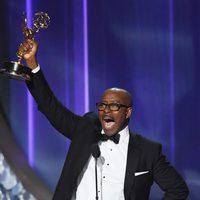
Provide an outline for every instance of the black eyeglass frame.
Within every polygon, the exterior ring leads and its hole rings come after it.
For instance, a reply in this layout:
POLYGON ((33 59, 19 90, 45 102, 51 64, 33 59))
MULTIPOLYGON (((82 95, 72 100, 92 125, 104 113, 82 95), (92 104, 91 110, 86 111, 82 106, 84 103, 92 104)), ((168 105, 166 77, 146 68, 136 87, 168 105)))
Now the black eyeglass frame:
POLYGON ((107 104, 102 102, 98 102, 97 101, 96 106, 99 112, 100 111, 104 111, 108 106, 109 110, 114 111, 119 111, 121 107, 123 107, 127 108, 132 107, 130 105, 128 106, 123 104, 117 103, 113 103, 107 104), (117 106, 116 105, 118 106, 118 109, 114 110, 116 109, 112 110, 114 109, 111 109, 112 104, 113 105, 117 106), (104 105, 104 109, 99 109, 99 105, 104 105))

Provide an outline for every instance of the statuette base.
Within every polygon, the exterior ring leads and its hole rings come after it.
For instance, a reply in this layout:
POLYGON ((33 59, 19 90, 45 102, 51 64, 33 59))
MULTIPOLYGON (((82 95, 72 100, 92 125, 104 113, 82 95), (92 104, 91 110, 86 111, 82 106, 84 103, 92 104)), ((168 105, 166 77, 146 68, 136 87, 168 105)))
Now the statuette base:
POLYGON ((4 62, 0 69, 0 75, 13 79, 25 81, 31 81, 31 69, 30 69, 27 67, 23 65, 18 63, 18 62, 11 61, 8 61, 4 62))

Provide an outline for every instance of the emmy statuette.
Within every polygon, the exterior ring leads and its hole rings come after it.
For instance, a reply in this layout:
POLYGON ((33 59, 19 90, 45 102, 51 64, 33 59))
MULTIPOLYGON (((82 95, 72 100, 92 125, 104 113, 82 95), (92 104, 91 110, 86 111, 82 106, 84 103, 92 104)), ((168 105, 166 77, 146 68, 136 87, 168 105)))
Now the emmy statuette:
MULTIPOLYGON (((4 61, 0 69, 0 75, 2 75, 6 77, 18 80, 27 81, 27 80, 30 81, 31 79, 31 69, 22 64, 21 65, 21 61, 25 52, 21 51, 18 49, 17 53, 18 60, 17 62, 13 61, 4 61)), ((42 29, 47 29, 48 26, 50 22, 50 19, 47 13, 41 12, 37 12, 39 13, 35 13, 35 16, 33 20, 33 28, 28 28, 27 19, 25 14, 23 14, 21 24, 22 28, 22 32, 25 37, 25 39, 34 39, 35 34, 41 30, 42 29)))

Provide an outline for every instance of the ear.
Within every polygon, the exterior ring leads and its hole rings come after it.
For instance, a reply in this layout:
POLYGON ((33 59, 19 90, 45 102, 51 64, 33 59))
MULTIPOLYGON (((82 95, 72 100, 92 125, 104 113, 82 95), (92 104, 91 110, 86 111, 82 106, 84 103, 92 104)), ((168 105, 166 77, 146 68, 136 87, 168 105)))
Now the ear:
POLYGON ((126 117, 126 119, 130 118, 132 113, 133 108, 132 107, 128 107, 130 108, 127 108, 126 117))

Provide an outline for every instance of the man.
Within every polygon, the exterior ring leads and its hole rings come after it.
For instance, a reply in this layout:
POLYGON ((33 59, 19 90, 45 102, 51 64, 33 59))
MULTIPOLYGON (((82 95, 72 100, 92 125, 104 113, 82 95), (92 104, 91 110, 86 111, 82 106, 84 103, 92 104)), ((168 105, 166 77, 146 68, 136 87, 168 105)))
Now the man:
POLYGON ((183 179, 173 167, 166 160, 161 150, 161 145, 129 131, 128 125, 132 112, 132 99, 130 94, 125 90, 117 88, 112 88, 105 91, 100 102, 97 104, 98 112, 98 116, 92 112, 87 113, 83 116, 76 115, 60 103, 53 94, 46 81, 36 59, 37 43, 31 40, 26 40, 20 47, 20 51, 24 51, 24 57, 28 67, 32 69, 33 74, 32 81, 27 83, 29 89, 38 104, 38 108, 48 119, 56 129, 71 140, 71 144, 64 165, 54 196, 54 200, 90 200, 95 199, 96 195, 95 190, 95 163, 94 159, 91 155, 91 149, 94 144, 98 144, 101 154, 97 161, 98 187, 97 193, 100 200, 148 200, 151 186, 155 181, 165 193, 163 199, 167 200, 186 199, 188 195, 188 189, 183 179))

